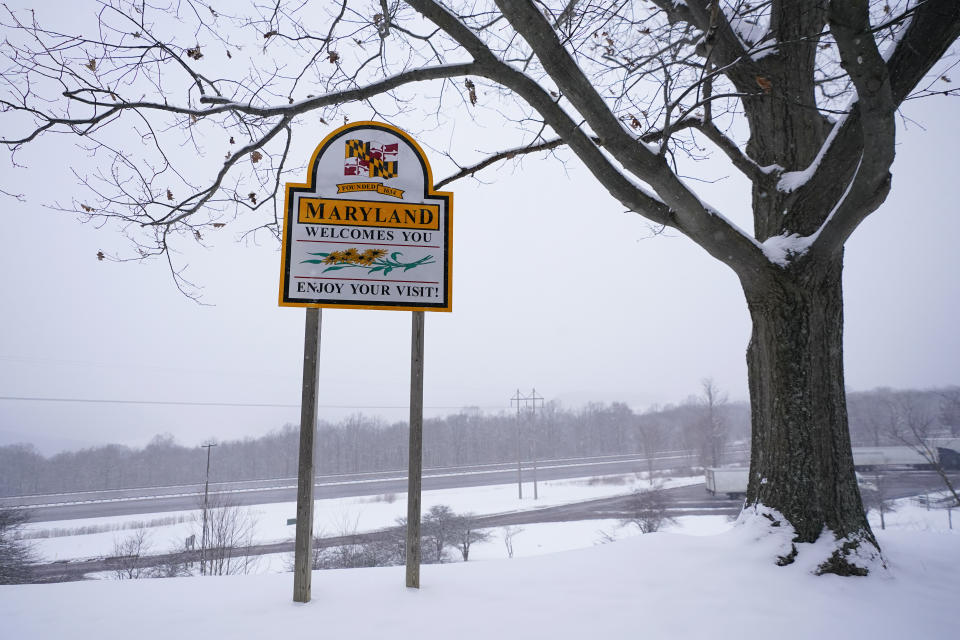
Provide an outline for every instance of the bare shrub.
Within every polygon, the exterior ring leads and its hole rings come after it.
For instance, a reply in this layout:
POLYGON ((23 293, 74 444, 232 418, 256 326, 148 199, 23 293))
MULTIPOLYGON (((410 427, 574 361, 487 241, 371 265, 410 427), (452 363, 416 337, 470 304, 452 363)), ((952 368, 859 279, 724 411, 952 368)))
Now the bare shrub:
POLYGON ((502 536, 509 558, 513 558, 514 554, 514 548, 513 543, 515 536, 524 531, 524 529, 518 526, 510 525, 502 527, 502 536))
POLYGON ((602 530, 597 531, 598 538, 595 542, 596 545, 600 545, 607 544, 617 541, 617 537, 614 533, 602 530))
POLYGON ((363 539, 353 543, 327 546, 322 538, 315 538, 312 568, 319 569, 361 568, 398 565, 403 563, 402 544, 397 544, 396 540, 384 538, 363 539))
POLYGON ((474 514, 467 513, 458 516, 454 519, 451 534, 451 540, 453 544, 461 554, 463 561, 468 562, 470 550, 474 543, 481 543, 489 541, 492 537, 492 533, 487 530, 476 528, 476 524, 474 514))
POLYGON ((72 527, 59 527, 39 529, 23 533, 22 539, 44 539, 101 533, 112 531, 137 530, 143 528, 151 528, 183 523, 193 521, 193 515, 180 514, 173 516, 168 516, 146 520, 139 520, 117 523, 110 523, 72 527))
POLYGON ((372 496, 364 500, 364 502, 381 503, 392 504, 396 501, 397 497, 396 493, 390 492, 386 493, 372 496))
POLYGON ((250 549, 253 545, 253 536, 257 520, 248 508, 243 507, 225 496, 215 494, 210 498, 205 521, 206 526, 204 532, 202 514, 195 524, 201 527, 198 537, 201 541, 201 574, 218 575, 246 574, 255 568, 259 557, 250 554, 250 549))
MULTIPOLYGON (((328 569, 357 568, 399 565, 405 563, 405 526, 392 527, 384 530, 365 534, 357 534, 357 522, 350 523, 344 518, 336 535, 327 537, 321 531, 314 536, 311 568, 315 570, 328 569)), ((293 571, 292 556, 287 566, 293 571)))
POLYGON ((421 531, 422 561, 426 563, 441 563, 445 559, 444 550, 450 540, 452 521, 456 517, 451 508, 445 505, 438 505, 431 508, 422 518, 421 531))
POLYGON ((628 501, 627 508, 629 515, 621 520, 621 526, 636 525, 642 533, 651 533, 660 530, 664 525, 675 522, 674 518, 667 515, 667 499, 662 489, 656 488, 644 491, 638 491, 631 495, 628 501))
POLYGON ((191 555, 185 547, 181 547, 176 550, 160 558, 151 571, 151 577, 160 578, 184 577, 193 575, 193 567, 194 563, 191 559, 191 555))
POLYGON ((114 573, 117 579, 138 579, 150 577, 150 567, 145 564, 144 556, 148 555, 150 550, 149 535, 145 528, 140 528, 122 538, 115 538, 113 546, 113 556, 110 563, 114 568, 114 573))
POLYGON ((623 485, 628 482, 628 477, 621 475, 608 475, 606 476, 593 476, 586 481, 587 486, 592 486, 605 485, 610 486, 623 485))

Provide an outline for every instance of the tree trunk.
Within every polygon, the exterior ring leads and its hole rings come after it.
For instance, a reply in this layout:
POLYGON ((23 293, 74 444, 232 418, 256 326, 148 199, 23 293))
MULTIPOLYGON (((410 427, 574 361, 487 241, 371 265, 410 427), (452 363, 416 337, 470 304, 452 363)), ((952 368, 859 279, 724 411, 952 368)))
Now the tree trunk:
MULTIPOLYGON (((846 575, 866 575, 866 571, 855 559, 879 559, 879 548, 865 516, 854 470, 847 418, 843 365, 842 252, 830 261, 811 262, 802 259, 787 269, 772 267, 768 273, 744 286, 754 329, 747 353, 753 435, 751 451, 751 468, 746 505, 777 511, 795 529, 794 543, 808 543, 830 533, 839 542, 833 555, 820 565, 819 572, 846 575)), ((780 559, 782 564, 791 563, 798 550, 780 559)))

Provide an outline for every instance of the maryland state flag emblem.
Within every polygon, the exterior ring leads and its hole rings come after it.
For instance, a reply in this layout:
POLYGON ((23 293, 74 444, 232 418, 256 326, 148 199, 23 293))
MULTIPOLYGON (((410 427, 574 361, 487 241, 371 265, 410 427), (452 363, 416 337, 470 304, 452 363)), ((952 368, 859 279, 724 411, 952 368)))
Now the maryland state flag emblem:
POLYGON ((399 143, 379 144, 353 139, 345 142, 344 176, 377 177, 387 179, 398 177, 398 159, 399 143))

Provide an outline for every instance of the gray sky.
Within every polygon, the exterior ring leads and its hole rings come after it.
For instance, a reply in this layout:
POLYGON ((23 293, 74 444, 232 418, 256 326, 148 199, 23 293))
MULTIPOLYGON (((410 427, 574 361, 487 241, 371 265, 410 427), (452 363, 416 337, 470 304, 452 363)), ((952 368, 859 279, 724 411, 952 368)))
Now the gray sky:
MULTIPOLYGON (((0 354, 0 396, 154 401, 276 404, 288 407, 228 407, 0 400, 0 443, 33 442, 44 452, 108 442, 143 445, 156 433, 169 432, 185 444, 258 435, 298 420, 304 310, 277 307, 278 244, 264 233, 257 243, 238 243, 239 230, 227 225, 209 248, 184 246, 189 278, 204 286, 204 307, 177 293, 163 262, 131 263, 97 262, 96 252, 127 248, 120 232, 110 225, 98 230, 42 205, 84 193, 68 170, 87 161, 60 136, 28 150, 18 158, 28 169, 4 170, 29 202, 2 200, 0 354)), ((429 416, 475 405, 491 412, 509 408, 509 397, 518 386, 573 407, 588 401, 625 401, 636 409, 678 401, 698 392, 700 379, 710 376, 734 399, 747 399, 745 352, 751 327, 742 294, 734 274, 678 234, 653 237, 645 220, 627 212, 595 184, 584 168, 567 153, 568 163, 532 158, 482 173, 479 181, 454 182, 454 312, 427 314, 425 396, 429 416)), ((846 251, 846 376, 848 391, 884 386, 919 388, 960 384, 960 341, 957 331, 960 220, 954 198, 960 125, 950 99, 908 102, 901 121, 893 190, 885 204, 856 231, 846 251)), ((321 399, 321 416, 335 420, 355 411, 404 420, 408 395, 410 319, 409 312, 324 310, 321 399)), ((733 177, 697 187, 703 197, 740 225, 752 229, 743 184, 733 177)), ((453 135, 453 145, 473 150, 498 139, 496 129, 478 129, 453 135)), ((318 127, 313 134, 300 130, 293 157, 303 163, 329 128, 318 127)), ((726 169, 707 163, 685 168, 705 180, 724 178, 726 169)), ((441 155, 427 148, 437 178, 451 172, 441 155)), ((434 149, 444 142, 423 140, 434 149)))

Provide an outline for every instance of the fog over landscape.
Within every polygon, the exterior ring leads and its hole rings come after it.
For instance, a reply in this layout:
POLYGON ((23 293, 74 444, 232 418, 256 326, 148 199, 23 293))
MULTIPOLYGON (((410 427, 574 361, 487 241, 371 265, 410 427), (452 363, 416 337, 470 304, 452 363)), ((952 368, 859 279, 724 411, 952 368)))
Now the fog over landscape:
MULTIPOLYGON (((124 250, 126 242, 111 224, 99 229, 43 207, 82 194, 68 167, 83 155, 51 145, 26 149, 17 157, 27 168, 10 169, 27 201, 6 200, 3 210, 0 293, 6 302, 0 339, 0 443, 31 442, 46 452, 112 442, 143 446, 157 433, 170 433, 183 443, 258 435, 298 421, 304 311, 277 307, 278 243, 264 233, 240 240, 229 224, 209 240, 211 248, 191 247, 176 257, 189 266, 189 277, 203 287, 202 307, 178 293, 163 262, 97 262, 97 251, 124 250), (136 404, 10 400, 14 397, 131 401, 136 404), (145 404, 141 402, 224 403, 216 406, 145 404)), ((589 179, 574 159, 561 166, 528 158, 453 184, 455 194, 453 314, 427 314, 425 398, 428 415, 441 415, 474 405, 486 412, 510 411, 509 399, 518 387, 575 408, 586 402, 626 402, 636 410, 679 401, 697 393, 701 378, 710 377, 733 399, 747 400, 745 354, 751 325, 736 277, 683 237, 653 234, 642 218, 626 213, 589 179)), ((955 247, 960 228, 955 201, 944 188, 953 179, 960 127, 948 98, 906 103, 900 120, 893 193, 848 241, 845 258, 845 358, 848 389, 940 387, 959 384, 960 337, 954 327, 960 303, 960 254, 955 247)), ((335 421, 357 411, 391 420, 406 418, 410 323, 405 312, 328 310, 324 313, 320 415, 335 421)), ((697 187, 726 212, 749 211, 735 196, 736 175, 700 162, 697 177, 718 182, 697 187)), ((303 161, 326 130, 316 127, 316 137, 297 136, 298 157, 303 161)), ((475 147, 483 149, 494 130, 464 126, 475 147)), ((451 173, 443 156, 427 145, 437 176, 451 173)), ((425 143, 445 144, 427 131, 425 143)))
POLYGON ((960 4, 953 0, 631 0, 350 0, 253 2, 101 0, 11 1, 0 10, 0 300, 0 638, 146 640, 285 637, 582 640, 586 638, 953 640, 960 596, 960 217, 955 192, 960 144, 960 4))

